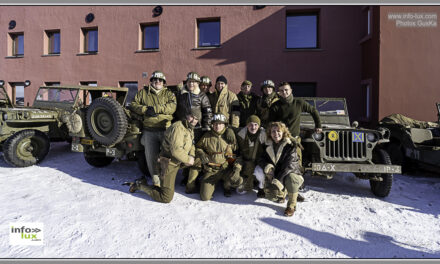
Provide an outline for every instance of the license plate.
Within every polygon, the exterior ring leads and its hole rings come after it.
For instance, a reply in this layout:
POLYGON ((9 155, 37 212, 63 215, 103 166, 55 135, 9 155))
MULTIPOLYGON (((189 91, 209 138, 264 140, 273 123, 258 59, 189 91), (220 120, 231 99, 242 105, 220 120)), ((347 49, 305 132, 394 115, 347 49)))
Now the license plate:
POLYGON ((353 132, 352 135, 352 142, 364 142, 364 133, 362 132, 353 132))
POLYGON ((116 149, 114 148, 106 148, 106 156, 112 157, 116 157, 116 149))
POLYGON ((87 145, 92 145, 93 144, 93 140, 89 139, 81 139, 81 143, 87 145))

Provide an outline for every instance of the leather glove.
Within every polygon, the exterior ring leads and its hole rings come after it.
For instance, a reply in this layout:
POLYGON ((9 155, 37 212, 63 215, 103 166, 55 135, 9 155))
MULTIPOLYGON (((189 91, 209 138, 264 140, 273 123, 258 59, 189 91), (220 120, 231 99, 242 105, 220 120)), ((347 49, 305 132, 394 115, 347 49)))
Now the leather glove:
POLYGON ((144 113, 148 116, 152 117, 156 117, 157 115, 157 114, 152 106, 148 106, 146 112, 144 113))

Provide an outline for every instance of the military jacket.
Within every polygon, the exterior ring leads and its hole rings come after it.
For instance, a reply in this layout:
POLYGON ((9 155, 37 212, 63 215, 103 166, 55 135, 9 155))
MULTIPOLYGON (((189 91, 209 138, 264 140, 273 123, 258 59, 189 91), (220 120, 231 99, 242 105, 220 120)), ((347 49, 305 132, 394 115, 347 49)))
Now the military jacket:
POLYGON ((267 128, 267 126, 269 122, 269 110, 272 105, 279 100, 278 96, 275 92, 268 96, 264 95, 258 99, 256 107, 257 109, 257 117, 258 115, 261 121, 261 126, 267 128))
POLYGON ((311 114, 314 120, 316 128, 320 128, 321 124, 318 112, 315 107, 306 102, 305 100, 297 98, 293 98, 291 102, 285 99, 279 100, 272 105, 270 109, 269 116, 269 121, 280 121, 285 123, 290 132, 293 137, 299 136, 300 132, 300 118, 302 112, 306 112, 311 114))
POLYGON ((209 162, 217 164, 222 164, 226 162, 226 158, 225 155, 232 154, 232 150, 230 145, 225 140, 222 135, 226 129, 221 133, 217 133, 213 130, 206 132, 196 144, 196 154, 201 156, 202 155, 207 155, 209 158, 209 162))
POLYGON ((188 121, 184 120, 185 121, 178 121, 174 123, 165 131, 164 135, 164 139, 161 146, 161 156, 171 158, 173 162, 178 163, 189 163, 189 156, 195 156, 194 135, 193 130, 184 124, 188 121))
POLYGON ((247 120, 249 116, 257 114, 257 103, 260 97, 254 93, 252 91, 249 95, 245 95, 243 94, 245 93, 241 92, 237 95, 240 105, 240 127, 245 127, 246 125, 247 120))
POLYGON ((256 137, 255 141, 251 141, 248 136, 249 132, 248 133, 247 127, 243 127, 237 134, 238 149, 239 153, 240 161, 255 161, 259 157, 260 157, 263 151, 263 147, 266 141, 266 133, 265 129, 261 127, 258 131, 256 137))
POLYGON ((213 111, 213 113, 222 113, 229 121, 228 123, 233 127, 238 128, 240 120, 240 105, 236 94, 231 91, 229 91, 227 86, 222 89, 220 93, 216 90, 208 95, 213 111))
POLYGON ((184 120, 187 114, 191 113, 191 109, 195 109, 200 112, 200 116, 202 116, 202 120, 199 120, 198 127, 201 127, 208 131, 211 123, 212 115, 212 110, 210 102, 208 96, 204 93, 199 90, 194 93, 189 92, 185 86, 177 95, 177 110, 175 113, 177 120, 184 120))
POLYGON ((162 129, 164 130, 170 126, 173 118, 173 115, 176 110, 176 98, 173 92, 169 90, 165 87, 161 90, 157 91, 150 86, 144 86, 144 88, 137 93, 132 103, 131 104, 131 108, 134 112, 143 116, 143 123, 144 129, 162 129), (158 116, 154 117, 145 115, 148 106, 152 106, 158 116))

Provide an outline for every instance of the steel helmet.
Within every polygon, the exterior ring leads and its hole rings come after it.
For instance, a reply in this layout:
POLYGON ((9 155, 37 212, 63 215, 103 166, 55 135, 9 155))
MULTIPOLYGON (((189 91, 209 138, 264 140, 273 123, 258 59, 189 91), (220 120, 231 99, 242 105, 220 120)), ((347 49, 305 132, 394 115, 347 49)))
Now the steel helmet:
POLYGON ((155 78, 163 80, 164 84, 166 84, 166 78, 164 74, 160 71, 154 71, 152 74, 151 79, 150 77, 150 82, 155 78))
POLYGON ((191 72, 187 74, 187 81, 194 80, 192 81, 200 82, 201 80, 199 75, 195 72, 191 72))
POLYGON ((201 84, 205 84, 211 86, 212 84, 212 83, 209 77, 207 76, 202 76, 201 79, 201 84))
POLYGON ((227 124, 227 121, 225 115, 224 115, 220 113, 217 113, 213 115, 212 120, 211 119, 212 124, 217 122, 227 124))
POLYGON ((264 87, 270 87, 275 88, 275 85, 273 81, 271 80, 266 80, 262 82, 261 85, 262 90, 264 87))

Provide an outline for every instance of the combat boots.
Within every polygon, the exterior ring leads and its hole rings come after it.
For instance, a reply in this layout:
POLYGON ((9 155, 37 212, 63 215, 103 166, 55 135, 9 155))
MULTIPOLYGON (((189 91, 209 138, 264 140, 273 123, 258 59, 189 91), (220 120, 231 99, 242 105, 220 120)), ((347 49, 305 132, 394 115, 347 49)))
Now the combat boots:
POLYGON ((297 201, 298 193, 288 193, 287 197, 288 197, 287 207, 284 212, 284 215, 289 217, 293 215, 296 209, 296 205, 297 201))

